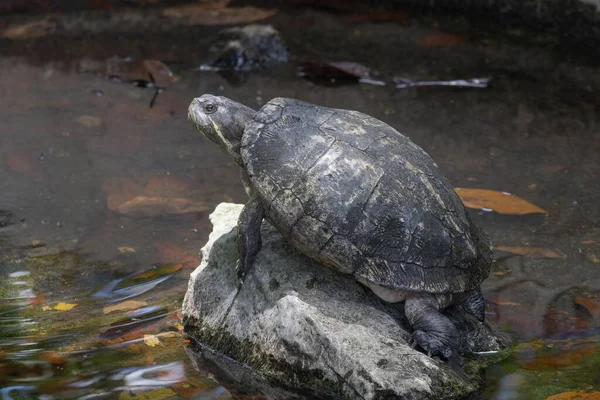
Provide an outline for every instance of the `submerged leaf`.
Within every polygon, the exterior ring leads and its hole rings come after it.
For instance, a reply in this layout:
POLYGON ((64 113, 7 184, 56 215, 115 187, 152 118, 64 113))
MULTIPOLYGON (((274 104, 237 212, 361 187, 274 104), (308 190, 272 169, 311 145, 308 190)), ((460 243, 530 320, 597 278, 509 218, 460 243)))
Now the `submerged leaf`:
POLYGON ((385 85, 385 83, 381 81, 377 81, 371 78, 370 72, 370 68, 356 62, 344 61, 310 61, 302 64, 299 71, 299 75, 311 79, 340 79, 358 82, 370 83, 380 85, 385 85))
POLYGON ((229 0, 221 0, 219 1, 205 2, 187 5, 170 7, 163 10, 163 15, 170 18, 175 18, 188 25, 230 25, 247 24, 259 21, 273 16, 277 13, 277 9, 266 9, 249 6, 241 7, 227 7, 229 0))
POLYGON ((49 19, 42 19, 19 24, 11 25, 0 34, 0 37, 7 38, 13 40, 21 40, 32 39, 52 34, 56 29, 56 22, 49 19))
POLYGON ((600 392, 590 392, 572 391, 568 391, 570 392, 565 392, 548 397, 544 400, 600 400, 600 392))
POLYGON ((15 151, 7 154, 4 158, 5 164, 13 171, 26 175, 35 181, 40 181, 44 180, 44 170, 41 165, 40 154, 32 151, 15 151))
POLYGON ((178 271, 182 268, 183 264, 176 264, 170 265, 158 266, 148 270, 136 274, 129 279, 133 280, 139 280, 152 279, 166 275, 172 274, 178 271))
POLYGON ((147 302, 143 301, 128 300, 114 305, 108 306, 103 307, 103 313, 106 314, 116 311, 127 311, 137 309, 142 307, 147 306, 147 302))
POLYGON ((575 297, 574 302, 579 305, 585 308, 589 313, 593 317, 600 319, 600 298, 594 298, 579 296, 580 297, 575 297))
POLYGON ((144 334, 143 339, 144 343, 149 347, 154 347, 160 344, 160 340, 155 335, 151 334, 144 334))
POLYGON ((424 47, 447 47, 456 46, 462 43, 466 40, 467 36, 462 34, 438 33, 432 33, 417 41, 417 45, 424 47))
POLYGON ((78 305, 77 303, 73 303, 59 302, 57 305, 52 308, 53 310, 60 311, 67 311, 72 309, 78 305))
POLYGON ((506 192, 502 192, 493 190, 481 189, 455 188, 456 192, 466 207, 487 210, 491 210, 501 214, 521 215, 535 213, 547 213, 547 211, 519 197, 506 192))
POLYGON ((409 17, 407 13, 403 11, 386 11, 382 12, 371 12, 363 14, 351 14, 344 17, 344 20, 351 22, 402 22, 407 21, 409 17))
POLYGON ((535 258, 566 258, 566 255, 557 249, 553 249, 540 247, 528 246, 511 246, 495 245, 494 249, 518 255, 535 258))
POLYGON ((174 391, 168 388, 161 388, 153 390, 145 391, 138 391, 134 392, 130 391, 123 391, 120 395, 118 399, 121 400, 159 400, 175 398, 177 395, 174 391))
POLYGON ((88 115, 83 115, 78 118, 77 117, 77 122, 84 126, 89 128, 93 127, 97 127, 101 125, 102 122, 100 118, 94 116, 88 115))
POLYGON ((121 214, 132 217, 145 217, 162 215, 167 214, 180 214, 193 213, 207 211, 208 207, 205 203, 185 198, 161 197, 137 196, 119 205, 117 210, 121 214))

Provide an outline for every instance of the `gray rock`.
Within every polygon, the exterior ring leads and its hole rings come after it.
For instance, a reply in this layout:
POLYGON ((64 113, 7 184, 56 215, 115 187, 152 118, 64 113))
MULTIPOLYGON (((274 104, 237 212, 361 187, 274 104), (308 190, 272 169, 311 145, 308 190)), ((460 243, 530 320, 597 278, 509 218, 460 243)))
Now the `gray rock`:
POLYGON ((237 260, 236 222, 243 205, 222 203, 210 216, 214 228, 202 252, 202 263, 192 274, 183 305, 183 317, 186 333, 201 344, 202 354, 195 357, 218 367, 230 379, 262 391, 272 399, 303 398, 385 399, 398 398, 461 398, 477 390, 481 368, 505 355, 509 341, 488 324, 479 323, 457 307, 448 310, 447 314, 463 332, 462 348, 466 355, 456 362, 445 362, 431 358, 411 348, 406 342, 409 336, 401 305, 385 304, 351 277, 329 269, 299 254, 267 222, 262 225, 263 247, 243 285, 239 288, 234 266, 237 260), (491 352, 492 356, 472 352, 491 352))
POLYGON ((211 50, 216 53, 216 57, 206 66, 200 68, 204 69, 246 71, 269 67, 278 64, 288 63, 289 53, 280 34, 276 29, 269 25, 248 25, 243 27, 235 27, 226 29, 220 32, 216 43, 212 46, 211 50))

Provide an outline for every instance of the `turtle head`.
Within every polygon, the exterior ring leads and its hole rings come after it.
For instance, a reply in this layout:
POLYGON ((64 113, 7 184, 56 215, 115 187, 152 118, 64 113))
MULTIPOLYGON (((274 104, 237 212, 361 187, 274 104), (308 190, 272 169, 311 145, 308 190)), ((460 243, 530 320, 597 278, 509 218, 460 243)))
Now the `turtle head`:
POLYGON ((256 111, 239 103, 225 97, 205 94, 200 97, 194 99, 191 103, 188 110, 188 117, 202 134, 212 141, 216 143, 230 155, 234 158, 237 163, 241 165, 240 145, 242 136, 247 123, 251 120, 256 111))

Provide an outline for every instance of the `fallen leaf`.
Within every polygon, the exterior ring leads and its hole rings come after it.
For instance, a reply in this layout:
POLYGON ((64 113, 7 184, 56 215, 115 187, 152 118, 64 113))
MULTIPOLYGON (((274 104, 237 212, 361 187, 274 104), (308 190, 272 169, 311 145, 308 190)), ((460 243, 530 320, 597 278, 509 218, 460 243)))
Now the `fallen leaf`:
POLYGON ((117 212, 120 205, 133 198, 143 193, 142 187, 130 178, 123 178, 116 177, 112 178, 109 178, 104 181, 102 188, 107 194, 107 208, 113 212, 117 212))
POLYGON ((372 83, 381 85, 385 85, 383 82, 373 80, 370 75, 370 68, 356 62, 344 61, 309 61, 302 64, 299 70, 299 75, 311 79, 336 79, 359 82, 372 83))
POLYGON ((522 359, 521 360, 517 354, 516 360, 522 367, 528 370, 536 371, 548 369, 564 368, 581 364, 586 359, 593 356, 596 353, 597 345, 588 343, 589 344, 579 344, 572 346, 555 346, 556 350, 550 354, 546 354, 532 358, 522 359))
POLYGON ((118 399, 121 400, 160 400, 172 398, 176 398, 177 394, 172 390, 168 388, 162 388, 148 391, 131 391, 129 390, 121 392, 121 393, 118 399))
POLYGON ((568 391, 570 392, 565 392, 550 396, 544 400, 600 400, 600 392, 592 392, 572 391, 568 391))
POLYGON ((227 7, 231 0, 222 0, 195 4, 171 7, 163 9, 163 15, 170 18, 176 18, 188 25, 230 25, 247 24, 259 21, 273 16, 277 13, 277 9, 264 9, 250 6, 242 7, 227 7))
POLYGON ((19 40, 32 39, 48 35, 54 32, 56 28, 56 22, 46 19, 33 21, 17 25, 11 25, 2 32, 0 36, 6 38, 13 40, 19 40))
POLYGON ((507 301, 498 299, 493 299, 491 300, 493 304, 503 306, 520 306, 520 303, 511 301, 507 301))
POLYGON ((501 277, 505 275, 505 272, 501 271, 494 271, 496 272, 492 272, 492 275, 496 276, 501 277))
POLYGON ((466 207, 480 209, 491 210, 501 214, 521 215, 535 213, 548 213, 545 210, 521 198, 506 192, 502 192, 493 190, 481 189, 455 188, 456 192, 466 207))
POLYGON ((510 253, 527 257, 536 258, 560 258, 565 259, 567 256, 558 249, 553 249, 540 247, 528 246, 512 246, 494 245, 494 249, 510 253))
POLYGON ((42 307, 42 311, 51 311, 52 309, 52 307, 50 306, 46 306, 48 305, 42 307))
POLYGON ((120 253, 134 253, 136 252, 135 248, 127 246, 122 246, 117 248, 120 253))
POLYGON ((159 88, 165 88, 175 81, 174 79, 175 77, 171 70, 161 61, 152 59, 142 61, 144 67, 151 79, 154 85, 159 88))
POLYGON ((467 36, 462 34, 438 33, 432 33, 417 41, 417 45, 424 47, 449 47, 456 46, 462 43, 466 40, 467 36))
POLYGON ((173 326, 177 328, 179 331, 183 331, 183 327, 184 328, 182 324, 178 322, 174 323, 173 326))
POLYGON ((114 305, 108 306, 103 307, 103 313, 106 314, 117 311, 125 311, 134 310, 148 305, 145 301, 128 300, 114 305))
POLYGON ((83 115, 78 118, 77 117, 77 122, 84 126, 89 128, 101 126, 101 119, 97 117, 89 115, 83 115))
POLYGON ((58 353, 45 351, 40 354, 40 358, 51 363, 52 364, 58 365, 63 364, 67 362, 67 360, 58 353))
POLYGON ((593 263, 600 263, 600 259, 593 253, 586 253, 586 258, 593 263))
POLYGON ((27 151, 15 151, 7 154, 4 158, 5 163, 11 170, 25 175, 35 181, 44 181, 44 171, 42 167, 39 152, 27 151))
POLYGON ((200 264, 200 260, 197 256, 188 254, 182 249, 175 244, 171 242, 167 241, 162 241, 160 242, 155 242, 153 245, 157 254, 158 260, 162 262, 170 263, 171 262, 182 263, 184 268, 196 268, 200 264))
POLYGON ((343 19, 349 22, 405 22, 408 18, 408 14, 403 11, 397 11, 393 12, 373 12, 362 14, 353 14, 345 16, 343 19))
POLYGON ((149 347, 154 347, 160 344, 160 341, 155 335, 151 334, 144 334, 143 339, 144 343, 149 347))
POLYGON ((174 176, 169 175, 167 176, 157 176, 150 178, 144 189, 145 194, 149 196, 164 196, 166 197, 174 195, 179 195, 188 190, 191 183, 185 182, 181 179, 174 176))
POLYGON ((579 296, 574 299, 575 304, 577 304, 585 308, 589 313, 592 317, 600 319, 600 298, 593 298, 587 297, 579 296))
POLYGON ((57 305, 52 308, 53 310, 58 311, 66 311, 70 310, 74 308, 78 305, 77 303, 73 303, 59 302, 57 305))
POLYGON ((81 60, 79 64, 79 70, 82 72, 93 72, 100 76, 110 78, 117 79, 123 82, 132 82, 144 87, 153 86, 161 88, 165 88, 175 81, 176 77, 172 72, 162 61, 154 59, 145 59, 143 60, 113 56, 103 62, 87 59, 81 60))
POLYGON ((209 210, 207 206, 204 202, 183 198, 159 197, 137 196, 118 206, 117 210, 120 214, 132 217, 143 217, 156 216, 168 214, 181 214, 201 212, 209 210))
POLYGON ((587 240, 580 242, 585 245, 588 245, 596 243, 596 241, 594 240, 587 240))
POLYGON ((567 167, 566 165, 558 164, 554 165, 541 165, 536 168, 536 171, 542 173, 552 175, 554 175, 566 169, 567 167))
POLYGON ((157 266, 153 268, 146 271, 141 272, 134 275, 129 279, 133 280, 140 280, 153 279, 167 275, 172 274, 178 271, 182 268, 183 264, 176 264, 172 265, 157 266))

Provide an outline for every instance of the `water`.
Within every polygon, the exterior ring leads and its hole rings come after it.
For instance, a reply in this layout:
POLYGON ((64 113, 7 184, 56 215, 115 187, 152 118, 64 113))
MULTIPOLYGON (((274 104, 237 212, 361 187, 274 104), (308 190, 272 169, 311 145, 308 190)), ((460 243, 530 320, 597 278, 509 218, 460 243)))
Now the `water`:
MULTIPOLYGON (((542 398, 569 390, 600 391, 598 342, 600 329, 600 191, 597 178, 600 173, 600 112, 596 103, 600 82, 599 69, 557 50, 534 46, 535 37, 516 41, 449 21, 411 16, 404 24, 349 22, 342 15, 296 9, 280 11, 268 21, 280 29, 294 57, 288 67, 230 78, 196 68, 207 60, 210 42, 221 26, 157 26, 151 18, 115 27, 93 16, 80 16, 83 28, 16 40, 0 39, 0 277, 0 390, 3 398, 146 398, 259 398, 236 391, 207 371, 196 371, 185 354, 178 313, 190 273, 199 262, 198 251, 210 233, 209 213, 219 202, 245 202, 245 195, 233 162, 193 129, 186 118, 188 101, 204 92, 223 94, 256 108, 275 96, 293 97, 332 107, 358 109, 391 124, 429 152, 455 187, 491 189, 513 193, 549 211, 545 214, 518 216, 473 210, 473 214, 498 246, 534 246, 554 250, 553 258, 527 257, 497 251, 492 274, 482 287, 488 304, 487 317, 512 334, 519 345, 512 359, 490 368, 484 398, 542 398), (179 77, 149 105, 156 91, 79 72, 82 60, 105 60, 114 55, 159 59, 179 77), (373 79, 387 82, 386 86, 362 84, 316 85, 295 75, 298 62, 322 58, 360 62, 372 68, 373 79), (491 86, 483 90, 436 87, 395 89, 391 81, 395 75, 410 79, 439 80, 492 77, 491 86), (460 27, 459 38, 425 41, 432 33, 460 27), (126 304, 122 310, 106 308, 126 304)), ((0 26, 23 23, 23 18, 3 17, 0 26)))

